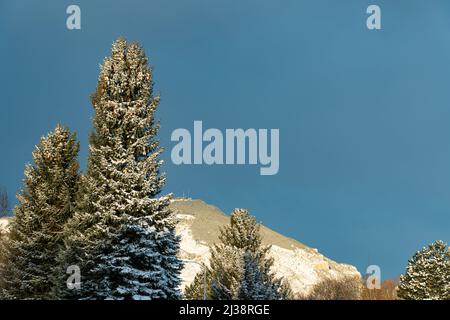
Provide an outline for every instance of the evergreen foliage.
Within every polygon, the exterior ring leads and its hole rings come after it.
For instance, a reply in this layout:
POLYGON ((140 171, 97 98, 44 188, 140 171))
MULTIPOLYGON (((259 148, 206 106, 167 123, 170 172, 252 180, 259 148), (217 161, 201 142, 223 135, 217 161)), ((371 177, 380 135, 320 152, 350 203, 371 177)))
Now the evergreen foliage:
POLYGON ((419 251, 409 260, 405 274, 401 275, 398 293, 398 298, 409 300, 446 300, 450 299, 450 251, 447 245, 442 241, 438 240, 419 251))
POLYGON ((72 217, 79 177, 79 165, 77 160, 79 145, 74 134, 67 129, 58 125, 54 131, 42 139, 33 153, 34 164, 28 165, 25 171, 24 187, 18 196, 18 204, 14 210, 15 216, 9 228, 9 237, 2 240, 0 251, 0 279, 1 297, 11 299, 48 299, 53 298, 56 259, 63 246, 62 230, 65 222, 72 217))
MULTIPOLYGON (((216 244, 211 250, 210 266, 207 270, 207 298, 215 300, 234 300, 287 299, 291 298, 292 292, 288 284, 275 276, 271 270, 274 260, 269 256, 270 246, 263 246, 260 231, 260 226, 247 210, 241 209, 235 209, 230 218, 230 224, 221 229, 219 236, 220 243, 216 244)), ((189 299, 201 299, 200 293, 203 293, 203 274, 198 274, 191 285, 185 289, 185 297, 189 299)))
POLYGON ((156 137, 159 125, 154 116, 160 98, 153 95, 152 73, 143 49, 136 43, 129 44, 122 38, 114 42, 111 56, 106 58, 101 66, 97 89, 91 98, 95 112, 90 143, 87 173, 83 176, 74 217, 65 227, 66 249, 60 258, 62 270, 71 264, 80 266, 82 279, 81 290, 66 290, 62 287, 63 295, 68 298, 91 299, 175 299, 180 297, 179 287, 182 263, 176 256, 179 249, 179 238, 175 233, 175 218, 169 207, 171 196, 159 196, 165 181, 165 175, 160 172, 162 150, 156 137))

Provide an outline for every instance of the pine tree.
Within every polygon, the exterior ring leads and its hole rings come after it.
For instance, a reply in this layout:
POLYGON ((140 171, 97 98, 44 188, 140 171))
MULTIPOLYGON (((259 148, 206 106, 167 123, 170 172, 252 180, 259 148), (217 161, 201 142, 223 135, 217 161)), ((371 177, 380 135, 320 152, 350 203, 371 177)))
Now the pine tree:
MULTIPOLYGON (((241 209, 235 209, 231 216, 229 225, 221 229, 219 236, 220 243, 215 245, 211 250, 210 266, 207 270, 208 277, 207 288, 207 298, 221 300, 228 299, 246 299, 250 300, 269 299, 290 299, 292 293, 288 284, 275 276, 271 270, 273 265, 273 258, 269 257, 270 246, 263 246, 260 231, 260 226, 247 210, 241 209)), ((189 299, 200 299, 199 293, 202 286, 202 275, 198 274, 191 285, 185 289, 185 297, 189 299)))
POLYGON ((221 243, 221 244, 215 246, 211 251, 211 270, 210 272, 212 276, 210 285, 212 294, 210 298, 214 300, 234 300, 238 298, 239 291, 244 270, 243 259, 245 253, 242 249, 221 243))
POLYGON ((198 300, 210 297, 212 296, 211 284, 212 280, 211 274, 208 268, 205 264, 202 264, 201 271, 195 275, 193 282, 189 285, 185 287, 184 294, 184 298, 190 300, 198 300))
POLYGON ((79 146, 75 136, 69 130, 58 125, 54 131, 42 139, 33 153, 34 164, 26 166, 24 186, 18 197, 18 204, 14 210, 15 216, 10 226, 8 238, 3 241, 1 246, 0 279, 1 294, 3 298, 32 299, 46 299, 53 298, 54 277, 56 258, 63 245, 63 241, 61 233, 65 223, 72 216, 79 175, 79 165, 77 161, 79 146))
MULTIPOLYGON (((3 227, 0 223, 0 268, 4 261, 6 252, 5 247, 4 247, 7 240, 7 227, 3 227)), ((2 288, 0 286, 0 298, 1 296, 1 292, 2 288)), ((0 283, 1 285, 1 281, 0 279, 0 283)), ((1 272, 1 268, 0 270, 1 272)))
POLYGON ((75 216, 68 224, 66 230, 66 249, 61 258, 62 266, 75 265, 80 266, 82 279, 81 290, 65 290, 64 295, 68 298, 93 299, 175 299, 180 297, 179 287, 182 264, 177 255, 180 239, 175 233, 175 218, 169 207, 171 196, 158 196, 165 183, 165 175, 160 172, 162 150, 156 137, 159 126, 154 116, 160 98, 153 95, 152 73, 143 49, 136 43, 129 44, 122 38, 114 42, 111 56, 106 58, 101 67, 97 89, 91 98, 95 112, 93 123, 94 128, 90 138, 90 148, 87 171, 82 179, 75 216))
POLYGON ((442 241, 438 240, 419 251, 409 260, 405 275, 401 275, 398 294, 399 298, 410 300, 445 300, 450 299, 450 251, 447 245, 442 241))
POLYGON ((266 280, 266 278, 259 268, 258 261, 250 252, 245 252, 243 259, 243 273, 240 285, 238 296, 238 300, 271 300, 278 299, 279 297, 278 289, 277 284, 266 280))

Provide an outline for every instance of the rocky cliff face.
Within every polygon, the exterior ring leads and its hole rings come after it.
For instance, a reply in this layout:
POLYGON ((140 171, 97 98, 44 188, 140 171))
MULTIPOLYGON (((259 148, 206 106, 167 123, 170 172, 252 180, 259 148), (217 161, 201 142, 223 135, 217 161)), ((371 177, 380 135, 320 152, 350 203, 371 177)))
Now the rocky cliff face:
MULTIPOLYGON (((320 254, 317 249, 310 248, 295 240, 284 236, 262 226, 261 231, 263 243, 272 245, 271 254, 274 259, 274 270, 277 275, 288 279, 294 292, 306 295, 316 283, 325 278, 336 278, 347 276, 360 278, 361 276, 355 267, 347 264, 341 264, 333 261, 320 254)), ((172 201, 172 208, 177 215, 179 222, 177 230, 181 237, 181 259, 188 260, 182 273, 183 287, 192 282, 196 273, 202 270, 197 263, 208 263, 209 257, 209 246, 218 241, 219 228, 229 222, 229 217, 217 208, 200 200, 182 199, 172 201)))

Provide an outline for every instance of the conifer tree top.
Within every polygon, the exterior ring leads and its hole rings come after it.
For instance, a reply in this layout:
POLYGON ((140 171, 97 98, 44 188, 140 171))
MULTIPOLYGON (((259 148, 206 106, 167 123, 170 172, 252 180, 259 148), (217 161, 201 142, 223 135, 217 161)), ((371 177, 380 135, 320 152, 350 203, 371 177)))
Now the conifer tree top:
POLYGON ((112 44, 111 56, 105 58, 101 68, 98 81, 99 85, 99 89, 94 95, 93 99, 95 108, 100 99, 104 101, 125 102, 138 101, 149 102, 153 89, 152 74, 144 50, 135 41, 128 45, 124 38, 120 38, 112 44))
POLYGON ((230 218, 230 225, 223 227, 220 232, 219 238, 224 244, 247 250, 254 252, 258 250, 262 243, 260 232, 260 225, 257 223, 256 218, 251 215, 247 210, 238 208, 234 210, 230 218))
POLYGON ((121 38, 113 43, 111 54, 101 65, 96 92, 91 96, 95 113, 93 119, 93 129, 90 140, 87 172, 82 176, 75 215, 65 227, 66 247, 63 258, 66 265, 78 265, 83 275, 83 284, 81 290, 64 293, 71 297, 90 299, 174 299, 179 297, 179 274, 183 264, 177 257, 179 238, 175 233, 175 218, 169 207, 171 195, 159 195, 165 183, 165 174, 159 171, 162 161, 159 157, 162 151, 157 136, 159 124, 154 118, 160 97, 153 97, 152 73, 143 49, 136 43, 128 44, 125 39, 121 38))
POLYGON ((398 294, 400 298, 405 299, 421 300, 428 299, 450 299, 450 249, 443 241, 439 240, 418 251, 408 262, 406 273, 400 277, 399 292, 398 294))

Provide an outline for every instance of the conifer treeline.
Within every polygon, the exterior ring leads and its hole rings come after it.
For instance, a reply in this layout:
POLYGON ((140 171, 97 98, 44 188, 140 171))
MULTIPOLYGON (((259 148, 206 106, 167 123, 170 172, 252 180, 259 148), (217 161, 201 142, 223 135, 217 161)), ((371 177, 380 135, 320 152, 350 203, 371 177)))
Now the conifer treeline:
POLYGON ((28 166, 25 172, 24 186, 20 193, 8 238, 0 243, 0 294, 3 299, 178 299, 181 295, 179 288, 182 263, 177 257, 180 239, 175 233, 175 221, 169 207, 171 195, 159 196, 166 177, 160 171, 162 150, 156 137, 159 125, 154 116, 160 97, 153 95, 152 73, 143 49, 136 43, 129 44, 122 38, 114 42, 111 56, 106 58, 101 66, 97 89, 91 98, 95 112, 90 140, 87 172, 80 176, 77 159, 79 146, 74 134, 59 125, 54 132, 43 138, 33 153, 34 164, 28 166), (69 276, 66 272, 71 265, 80 269, 81 287, 69 289, 66 282, 69 276))
MULTIPOLYGON (((159 195, 165 183, 165 175, 160 170, 162 149, 157 138, 159 125, 154 116, 160 98, 153 94, 152 73, 143 49, 136 43, 129 44, 122 37, 113 43, 111 56, 106 58, 100 68, 97 88, 91 99, 95 111, 90 139, 87 171, 80 174, 78 160, 79 144, 75 135, 59 124, 54 131, 43 138, 33 152, 33 164, 26 166, 24 185, 19 195, 8 237, 0 233, 0 299, 178 299, 182 297, 180 290, 180 273, 184 263, 177 257, 181 240, 175 233, 175 219, 170 207, 171 195, 159 195), (79 272, 79 277, 73 276, 72 272, 79 272)), ((208 270, 208 298, 221 299, 287 299, 291 294, 288 286, 272 274, 273 260, 267 256, 270 248, 262 246, 258 223, 246 210, 236 210, 231 217, 231 225, 223 229, 220 237, 221 243, 213 247, 211 266, 208 270)), ((193 297, 193 292, 198 289, 198 278, 187 290, 186 297, 193 297)))

